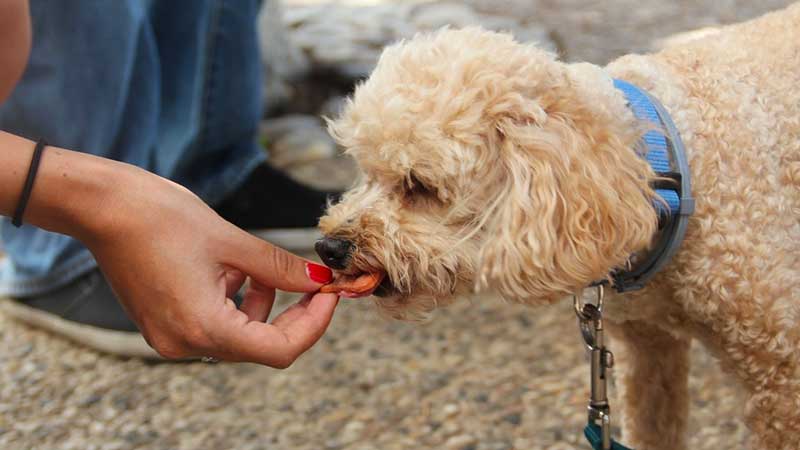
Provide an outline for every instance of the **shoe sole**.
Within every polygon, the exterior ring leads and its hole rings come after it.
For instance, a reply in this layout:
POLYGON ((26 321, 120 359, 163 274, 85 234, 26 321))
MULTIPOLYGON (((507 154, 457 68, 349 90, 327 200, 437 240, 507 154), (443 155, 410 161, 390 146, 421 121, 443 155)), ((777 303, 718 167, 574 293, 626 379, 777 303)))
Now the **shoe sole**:
POLYGON ((109 330, 67 320, 53 314, 7 299, 0 299, 0 310, 10 317, 19 321, 45 330, 64 337, 72 341, 101 352, 121 357, 134 357, 151 360, 165 360, 148 345, 140 333, 109 330))
POLYGON ((316 228, 306 228, 304 229, 279 229, 257 230, 250 230, 250 232, 256 236, 284 249, 297 252, 303 252, 313 250, 315 242, 323 237, 316 228))

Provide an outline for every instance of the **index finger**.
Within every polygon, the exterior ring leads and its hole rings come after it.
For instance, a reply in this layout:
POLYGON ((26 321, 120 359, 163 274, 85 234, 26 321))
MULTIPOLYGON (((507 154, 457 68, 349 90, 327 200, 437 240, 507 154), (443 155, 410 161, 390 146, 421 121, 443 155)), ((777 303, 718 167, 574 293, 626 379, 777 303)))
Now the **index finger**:
POLYGON ((227 257, 225 262, 242 271, 265 286, 292 292, 315 292, 323 285, 330 282, 333 276, 329 268, 302 258, 252 235, 242 230, 236 229, 233 245, 228 246, 227 257))

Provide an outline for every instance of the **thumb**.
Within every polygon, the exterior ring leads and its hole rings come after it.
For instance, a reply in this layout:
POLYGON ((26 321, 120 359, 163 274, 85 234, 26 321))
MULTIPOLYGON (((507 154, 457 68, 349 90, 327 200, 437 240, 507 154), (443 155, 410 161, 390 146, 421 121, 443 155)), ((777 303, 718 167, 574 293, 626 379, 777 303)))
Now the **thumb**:
POLYGON ((333 276, 331 269, 319 264, 307 260, 273 245, 242 230, 237 229, 233 244, 227 246, 230 253, 225 263, 245 273, 264 286, 292 292, 315 292, 323 285, 329 283, 333 276))

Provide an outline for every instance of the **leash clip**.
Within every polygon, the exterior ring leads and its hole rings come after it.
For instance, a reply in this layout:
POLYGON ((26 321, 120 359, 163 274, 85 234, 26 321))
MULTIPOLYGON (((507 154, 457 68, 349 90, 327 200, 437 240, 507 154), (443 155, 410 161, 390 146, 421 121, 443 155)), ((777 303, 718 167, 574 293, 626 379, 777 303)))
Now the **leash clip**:
POLYGON ((608 450, 612 449, 610 410, 607 397, 608 369, 612 368, 614 364, 613 354, 605 347, 602 315, 604 296, 604 286, 599 284, 596 288, 596 303, 583 303, 577 295, 573 296, 573 302, 581 333, 589 354, 591 367, 591 393, 588 408, 588 415, 589 423, 595 425, 601 429, 601 450, 608 450))

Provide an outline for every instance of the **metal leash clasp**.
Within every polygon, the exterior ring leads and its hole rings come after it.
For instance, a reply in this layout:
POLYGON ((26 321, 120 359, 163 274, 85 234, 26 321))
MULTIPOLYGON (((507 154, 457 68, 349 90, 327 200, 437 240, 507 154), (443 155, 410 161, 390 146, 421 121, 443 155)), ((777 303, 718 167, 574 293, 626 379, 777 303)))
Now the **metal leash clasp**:
POLYGON ((605 348, 602 314, 603 308, 604 292, 603 285, 596 286, 597 292, 596 303, 583 303, 578 296, 573 296, 574 308, 578 319, 580 331, 589 353, 591 368, 591 394, 588 409, 589 422, 598 425, 602 432, 602 450, 611 450, 610 421, 610 410, 607 395, 608 369, 612 368, 614 363, 613 354, 605 348))

